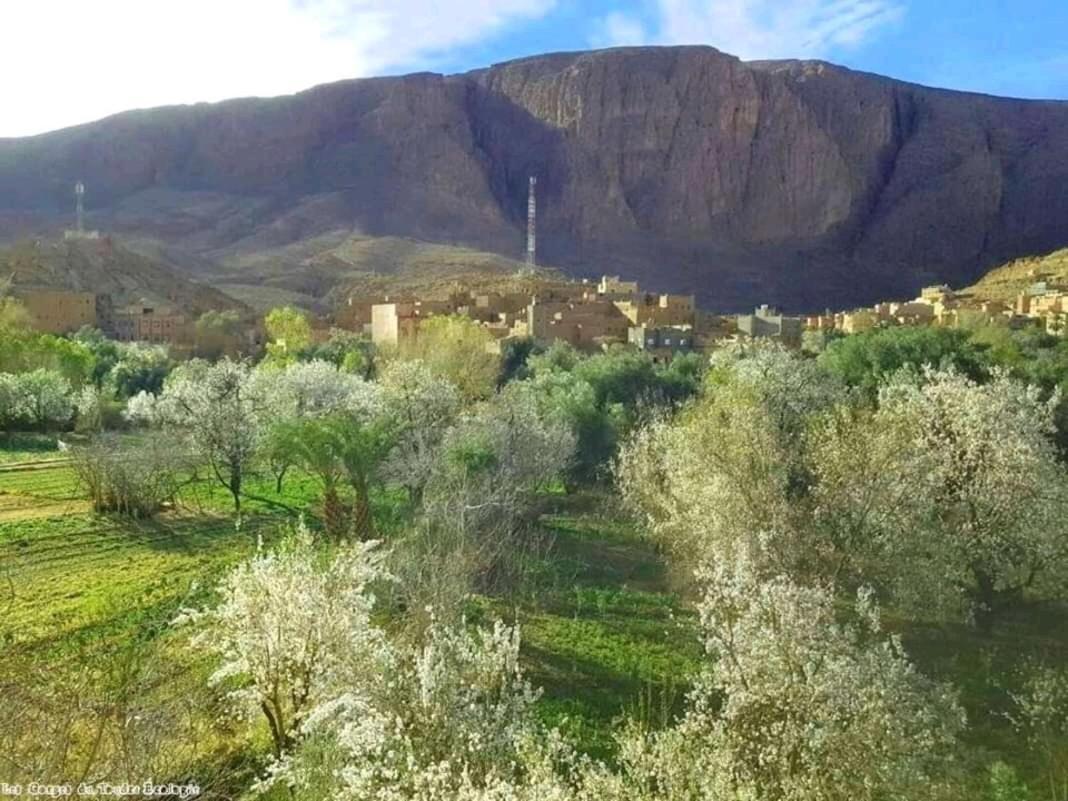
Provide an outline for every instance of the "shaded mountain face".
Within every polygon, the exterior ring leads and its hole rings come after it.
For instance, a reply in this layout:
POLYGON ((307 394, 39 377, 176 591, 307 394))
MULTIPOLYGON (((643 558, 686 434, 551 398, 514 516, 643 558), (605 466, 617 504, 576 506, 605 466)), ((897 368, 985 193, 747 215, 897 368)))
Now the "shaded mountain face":
POLYGON ((730 311, 764 301, 811 309, 904 296, 935 280, 965 286, 995 263, 1068 244, 1068 103, 1008 100, 929 89, 816 62, 743 62, 708 47, 622 49, 529 58, 458 76, 419 75, 341 82, 289 97, 134 112, 43 136, 0 142, 0 238, 59 227, 70 214, 74 180, 87 182, 91 226, 164 243, 190 256, 210 278, 221 280, 268 261, 299 274, 307 261, 285 261, 296 245, 350 235, 411 237, 518 256, 523 250, 528 175, 539 177, 539 258, 577 274, 624 273, 658 289, 695 292, 707 307, 730 311))

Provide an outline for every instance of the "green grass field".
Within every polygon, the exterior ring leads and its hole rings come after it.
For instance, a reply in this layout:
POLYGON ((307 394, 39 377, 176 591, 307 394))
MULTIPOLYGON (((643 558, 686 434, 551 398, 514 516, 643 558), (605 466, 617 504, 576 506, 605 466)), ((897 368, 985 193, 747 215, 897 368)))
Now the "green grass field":
POLYGON ((60 452, 57 438, 51 435, 43 434, 0 434, 0 467, 7 465, 62 458, 64 454, 60 452))
MULTIPOLYGON (((229 567, 253 553, 259 536, 270 544, 293 522, 297 510, 310 510, 312 526, 317 497, 316 482, 294 473, 279 497, 269 477, 250 482, 249 493, 264 500, 245 500, 242 530, 235 530, 226 490, 209 480, 194 482, 182 493, 181 508, 146 522, 91 515, 85 508, 59 517, 47 515, 49 503, 79 503, 77 481, 69 465, 39 469, 26 468, 0 473, 0 499, 18 499, 23 517, 0 522, 0 582, 4 588, 0 620, 0 682, 30 703, 45 707, 93 684, 94 707, 110 696, 118 679, 107 666, 119 661, 157 662, 162 654, 173 674, 144 697, 172 705, 176 696, 197 699, 203 709, 177 729, 198 727, 201 747, 185 761, 191 771, 214 773, 240 764, 239 776, 261 764, 263 731, 254 730, 250 739, 237 736, 238 729, 216 724, 217 700, 204 686, 209 668, 181 650, 181 634, 168 624, 183 606, 200 604, 229 567)), ((522 623, 529 677, 545 691, 540 705, 545 719, 570 731, 589 752, 609 754, 613 722, 653 698, 681 698, 682 681, 697 665, 698 652, 687 613, 668 590, 664 570, 650 546, 617 521, 579 513, 546 517, 545 528, 555 539, 538 568, 537 587, 510 610, 488 598, 489 609, 522 623)), ((380 494, 374 499, 380 533, 387 538, 404 522, 404 498, 395 494, 380 494)), ((17 719, 18 703, 8 706, 7 753, 24 753, 41 744, 24 731, 20 741, 11 741, 18 729, 41 724, 36 715, 17 719)), ((76 772, 92 739, 85 732, 62 766, 76 772)))
MULTIPOLYGON (((252 480, 242 526, 236 530, 226 490, 206 479, 188 484, 179 507, 147 523, 93 515, 84 507, 70 466, 24 467, 0 472, 0 689, 9 702, 0 711, 0 781, 25 779, 5 758, 34 770, 78 776, 101 749, 130 749, 150 763, 131 758, 130 766, 196 777, 216 796, 228 796, 247 785, 266 757, 266 733, 258 720, 252 728, 223 716, 219 695, 205 686, 211 667, 190 654, 171 622, 184 606, 203 604, 225 571, 254 552, 259 538, 270 545, 307 509, 313 526, 318 491, 314 481, 294 473, 279 497, 270 478, 252 480), (127 743, 131 720, 166 717, 167 742, 127 743), (68 504, 69 513, 53 516, 54 504, 68 504), (59 732, 72 739, 57 755, 59 732)), ((672 588, 664 561, 634 527, 613 513, 607 498, 554 496, 555 509, 541 519, 548 546, 537 558, 527 587, 508 599, 481 599, 480 609, 521 623, 527 676, 544 691, 538 707, 544 720, 561 728, 592 756, 612 758, 614 725, 625 713, 651 726, 662 725, 681 709, 689 682, 704 662, 692 612, 672 588)), ((906 645, 923 670, 958 685, 970 719, 968 767, 980 787, 988 764, 1001 757, 1031 773, 1024 747, 1004 717, 1008 693, 1001 678, 1029 657, 1062 664, 1068 659, 1068 618, 1061 607, 1023 608, 985 637, 962 625, 911 626, 902 631, 906 645)), ((381 534, 387 539, 405 524, 406 507, 402 495, 382 492, 374 498, 381 534)))

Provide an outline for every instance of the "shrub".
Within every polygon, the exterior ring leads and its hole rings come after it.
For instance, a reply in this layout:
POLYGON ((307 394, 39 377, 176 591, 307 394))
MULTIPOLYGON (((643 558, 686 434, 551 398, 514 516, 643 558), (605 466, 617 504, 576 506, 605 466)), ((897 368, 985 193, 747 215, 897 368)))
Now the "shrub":
POLYGON ((180 455, 176 458, 175 442, 167 438, 153 437, 136 445, 126 444, 117 437, 105 436, 92 441, 88 446, 76 449, 72 452, 74 469, 82 487, 91 500, 94 511, 98 513, 115 513, 134 518, 149 518, 158 513, 165 503, 173 500, 179 487, 179 474, 185 461, 180 455))

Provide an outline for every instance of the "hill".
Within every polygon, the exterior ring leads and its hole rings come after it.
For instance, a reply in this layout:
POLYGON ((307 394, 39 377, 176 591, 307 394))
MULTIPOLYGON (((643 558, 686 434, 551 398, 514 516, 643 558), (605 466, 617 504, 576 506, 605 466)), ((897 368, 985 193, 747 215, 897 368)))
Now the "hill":
POLYGON ((166 264, 133 251, 109 237, 93 240, 40 240, 24 241, 0 251, 0 277, 11 279, 15 287, 49 288, 110 294, 116 305, 124 305, 145 300, 151 303, 170 305, 196 317, 209 310, 235 310, 243 314, 252 313, 248 307, 217 289, 190 280, 175 272, 166 264))
POLYGON ((1068 248, 1047 255, 1018 259, 995 269, 983 276, 977 283, 965 290, 966 294, 979 300, 993 300, 1005 302, 1011 302, 1029 286, 1038 281, 1047 280, 1056 283, 1068 283, 1068 248))
POLYGON ((1005 260, 1068 245, 1068 103, 1013 100, 931 89, 818 62, 745 62, 707 47, 633 48, 539 56, 454 76, 427 74, 339 82, 292 96, 130 112, 91 124, 32 138, 0 141, 0 238, 64 228, 75 179, 87 182, 91 225, 123 236, 157 240, 211 265, 197 276, 229 285, 260 285, 256 265, 269 261, 276 275, 289 274, 294 285, 279 288, 316 297, 344 264, 313 257, 336 248, 349 236, 414 239, 512 256, 522 253, 528 175, 539 177, 541 259, 579 275, 623 273, 654 289, 694 292, 706 307, 732 311, 765 300, 793 309, 849 305, 911 294, 927 283, 966 284, 1005 260))
MULTIPOLYGON (((425 297, 431 297, 458 286, 479 288, 488 291, 510 285, 514 276, 525 269, 524 263, 496 254, 469 248, 398 237, 345 236, 334 234, 263 252, 243 256, 239 262, 217 273, 213 281, 228 293, 259 309, 288 303, 326 312, 350 294, 400 294, 416 292, 425 297)), ((552 270, 539 270, 539 275, 548 280, 563 280, 563 274, 552 270)))

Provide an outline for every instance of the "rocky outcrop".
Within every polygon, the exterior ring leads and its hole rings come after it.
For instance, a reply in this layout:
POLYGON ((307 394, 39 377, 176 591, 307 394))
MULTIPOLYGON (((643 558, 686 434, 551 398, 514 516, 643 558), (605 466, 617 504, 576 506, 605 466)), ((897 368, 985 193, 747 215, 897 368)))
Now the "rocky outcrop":
POLYGON ((1068 103, 1019 101, 929 89, 816 62, 743 62, 707 47, 625 49, 529 58, 458 76, 418 75, 337 83, 289 97, 126 113, 94 124, 29 139, 0 141, 0 236, 57 225, 70 204, 70 186, 78 178, 89 184, 94 226, 155 239, 229 266, 327 234, 400 235, 518 254, 522 247, 527 176, 538 175, 541 193, 540 240, 543 259, 580 273, 623 272, 658 287, 696 291, 706 304, 728 310, 764 300, 809 309, 908 294, 927 281, 967 284, 993 263, 1068 244, 1068 103))

